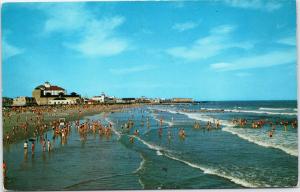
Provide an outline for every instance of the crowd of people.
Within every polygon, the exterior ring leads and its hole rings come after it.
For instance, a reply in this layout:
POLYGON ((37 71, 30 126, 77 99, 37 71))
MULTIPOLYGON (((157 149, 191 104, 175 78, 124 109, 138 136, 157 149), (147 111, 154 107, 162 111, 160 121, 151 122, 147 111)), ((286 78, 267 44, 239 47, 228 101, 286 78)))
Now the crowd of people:
POLYGON ((193 126, 195 129, 199 129, 203 128, 204 130, 205 128, 208 130, 214 129, 218 129, 221 128, 221 124, 219 120, 215 120, 214 118, 213 122, 211 121, 207 121, 207 123, 202 127, 201 123, 199 121, 195 121, 193 126))
POLYGON ((98 112, 107 112, 111 111, 118 110, 129 107, 135 107, 138 105, 63 105, 61 106, 35 106, 4 108, 2 112, 3 116, 4 140, 4 144, 8 144, 18 141, 16 140, 27 139, 30 137, 36 137, 43 134, 47 131, 52 127, 54 122, 58 120, 60 117, 64 117, 69 120, 75 120, 80 118, 80 117, 98 112))
POLYGON ((232 122, 235 126, 243 127, 242 128, 246 127, 250 127, 254 129, 260 129, 266 127, 267 127, 271 130, 268 131, 268 135, 270 138, 273 137, 274 134, 276 129, 280 129, 280 128, 284 131, 288 131, 288 127, 295 129, 298 127, 298 123, 297 119, 292 120, 288 121, 289 120, 278 119, 274 121, 262 119, 258 120, 253 120, 250 122, 249 120, 240 118, 241 119, 232 119, 231 123, 232 122))

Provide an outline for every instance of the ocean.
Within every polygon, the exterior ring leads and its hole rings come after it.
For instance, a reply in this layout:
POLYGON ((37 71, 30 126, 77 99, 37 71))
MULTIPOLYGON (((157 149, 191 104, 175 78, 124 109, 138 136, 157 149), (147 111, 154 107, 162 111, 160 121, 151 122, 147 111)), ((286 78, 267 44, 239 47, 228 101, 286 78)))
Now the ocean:
MULTIPOLYGON (((291 122, 297 120, 297 101, 225 101, 223 102, 205 102, 197 104, 147 105, 108 114, 99 114, 83 118, 80 122, 99 120, 104 124, 113 123, 113 137, 108 138, 91 133, 84 139, 80 138, 74 126, 66 144, 61 144, 60 139, 52 140, 55 150, 51 152, 42 152, 41 146, 37 145, 35 154, 23 155, 23 141, 4 148, 4 160, 7 164, 7 189, 16 190, 90 190, 113 189, 202 189, 221 188, 292 187, 298 184, 298 130, 289 124, 286 129, 279 122, 284 121, 291 122), (269 137, 269 132, 272 128, 270 124, 266 124, 261 128, 252 128, 250 123, 260 120, 271 122, 276 126, 272 137, 269 137), (220 123, 220 128, 206 129, 207 121, 216 122, 218 119, 220 123), (247 119, 247 123, 244 127, 233 123, 232 119, 247 119), (132 120, 133 126, 129 131, 126 127, 127 120, 132 120), (184 129, 186 137, 178 136, 180 129, 184 129), (201 124, 200 128, 194 128, 195 121, 201 124), (134 135, 135 130, 139 130, 139 135, 134 135)), ((49 139, 53 136, 51 131, 46 134, 49 139)))

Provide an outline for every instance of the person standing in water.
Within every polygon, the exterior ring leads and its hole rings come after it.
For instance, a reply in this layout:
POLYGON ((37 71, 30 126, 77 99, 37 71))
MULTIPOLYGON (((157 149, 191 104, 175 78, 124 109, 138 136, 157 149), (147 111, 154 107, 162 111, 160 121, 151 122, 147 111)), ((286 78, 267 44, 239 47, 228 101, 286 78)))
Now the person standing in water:
POLYGON ((32 154, 34 154, 35 146, 34 142, 32 142, 31 149, 32 154))
POLYGON ((171 137, 171 132, 172 131, 168 130, 168 138, 170 141, 171 137))
POLYGON ((138 136, 139 135, 139 131, 136 129, 134 133, 135 136, 138 136))
POLYGON ((26 140, 24 143, 24 152, 27 153, 28 147, 28 142, 26 140))
POLYGON ((47 142, 48 148, 48 152, 50 152, 51 148, 51 144, 49 140, 49 138, 47 142))
POLYGON ((46 150, 46 141, 44 140, 43 139, 42 144, 43 152, 47 151, 46 150))
POLYGON ((163 133, 162 127, 160 127, 158 133, 160 138, 162 135, 162 131, 163 133))
POLYGON ((160 125, 161 127, 163 123, 163 119, 161 118, 160 118, 160 125))

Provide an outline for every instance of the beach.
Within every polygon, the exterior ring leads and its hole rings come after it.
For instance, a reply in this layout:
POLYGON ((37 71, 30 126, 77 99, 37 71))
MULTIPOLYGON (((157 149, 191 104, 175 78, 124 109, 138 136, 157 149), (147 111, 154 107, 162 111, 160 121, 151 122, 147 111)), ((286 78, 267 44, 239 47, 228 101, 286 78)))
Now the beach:
POLYGON ((2 110, 3 126, 3 138, 4 144, 16 142, 22 140, 27 139, 34 135, 35 130, 38 129, 39 132, 45 132, 51 128, 51 122, 59 120, 61 118, 65 118, 66 121, 74 121, 86 116, 103 112, 110 112, 122 109, 128 107, 136 107, 137 105, 104 105, 68 105, 46 106, 38 106, 16 107, 5 108, 2 110), (9 136, 9 141, 6 140, 8 134, 9 136), (27 131, 24 130, 27 126, 27 131), (40 131, 39 129, 43 127, 40 131))
POLYGON ((255 102, 210 102, 198 104, 152 105, 141 105, 134 107, 127 107, 117 110, 110 110, 98 112, 94 114, 81 116, 79 122, 70 119, 70 130, 65 143, 59 136, 52 140, 53 130, 46 132, 47 138, 51 138, 53 148, 50 152, 44 151, 38 140, 33 156, 30 148, 25 155, 22 140, 4 146, 4 160, 7 166, 6 188, 12 190, 77 190, 132 189, 163 189, 238 188, 295 187, 298 181, 298 149, 297 134, 298 128, 293 126, 297 118, 297 103, 293 101, 257 101, 255 102), (82 134, 80 126, 83 130, 86 125, 86 132, 82 134), (260 123, 264 123, 260 128, 254 127, 260 123), (269 135, 270 130, 273 130, 273 136, 269 135), (288 123, 286 130, 284 123, 288 123), (103 128, 109 132, 102 132, 103 128))

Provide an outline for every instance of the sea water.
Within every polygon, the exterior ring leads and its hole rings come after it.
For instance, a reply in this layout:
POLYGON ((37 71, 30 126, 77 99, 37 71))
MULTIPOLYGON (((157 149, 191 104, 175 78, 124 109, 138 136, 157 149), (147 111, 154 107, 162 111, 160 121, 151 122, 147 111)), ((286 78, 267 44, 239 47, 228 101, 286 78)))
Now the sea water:
POLYGON ((240 127, 233 124, 231 120, 239 118, 246 119, 250 122, 262 119, 275 122, 280 120, 291 121, 297 119, 297 101, 250 101, 248 102, 206 102, 195 105, 189 104, 167 105, 146 105, 139 108, 127 109, 121 112, 112 113, 108 116, 98 115, 86 118, 113 124, 113 137, 109 139, 90 134, 85 141, 81 141, 76 131, 72 130, 68 143, 63 146, 57 141, 54 152, 43 152, 38 148, 33 158, 29 153, 25 160, 21 142, 4 149, 4 158, 8 166, 8 178, 7 185, 8 189, 25 189, 29 190, 40 189, 84 190, 91 189, 171 189, 226 188, 263 187, 291 187, 297 185, 298 177, 298 147, 297 128, 288 127, 287 131, 278 125, 272 138, 268 137, 269 125, 261 129, 254 129, 250 127, 240 127), (212 122, 218 119, 221 123, 221 129, 208 130, 204 128, 208 120, 212 122), (134 120, 134 126, 128 133, 123 125, 130 119, 134 120), (177 136, 180 128, 184 128, 186 135, 185 140, 177 136), (193 129, 194 121, 200 122, 202 129, 193 129), (136 129, 140 131, 138 137, 133 134, 136 129), (163 131, 161 136, 157 133, 161 127, 163 131), (130 136, 135 139, 132 144, 129 140, 130 136), (162 125, 159 124, 162 118, 162 125))

